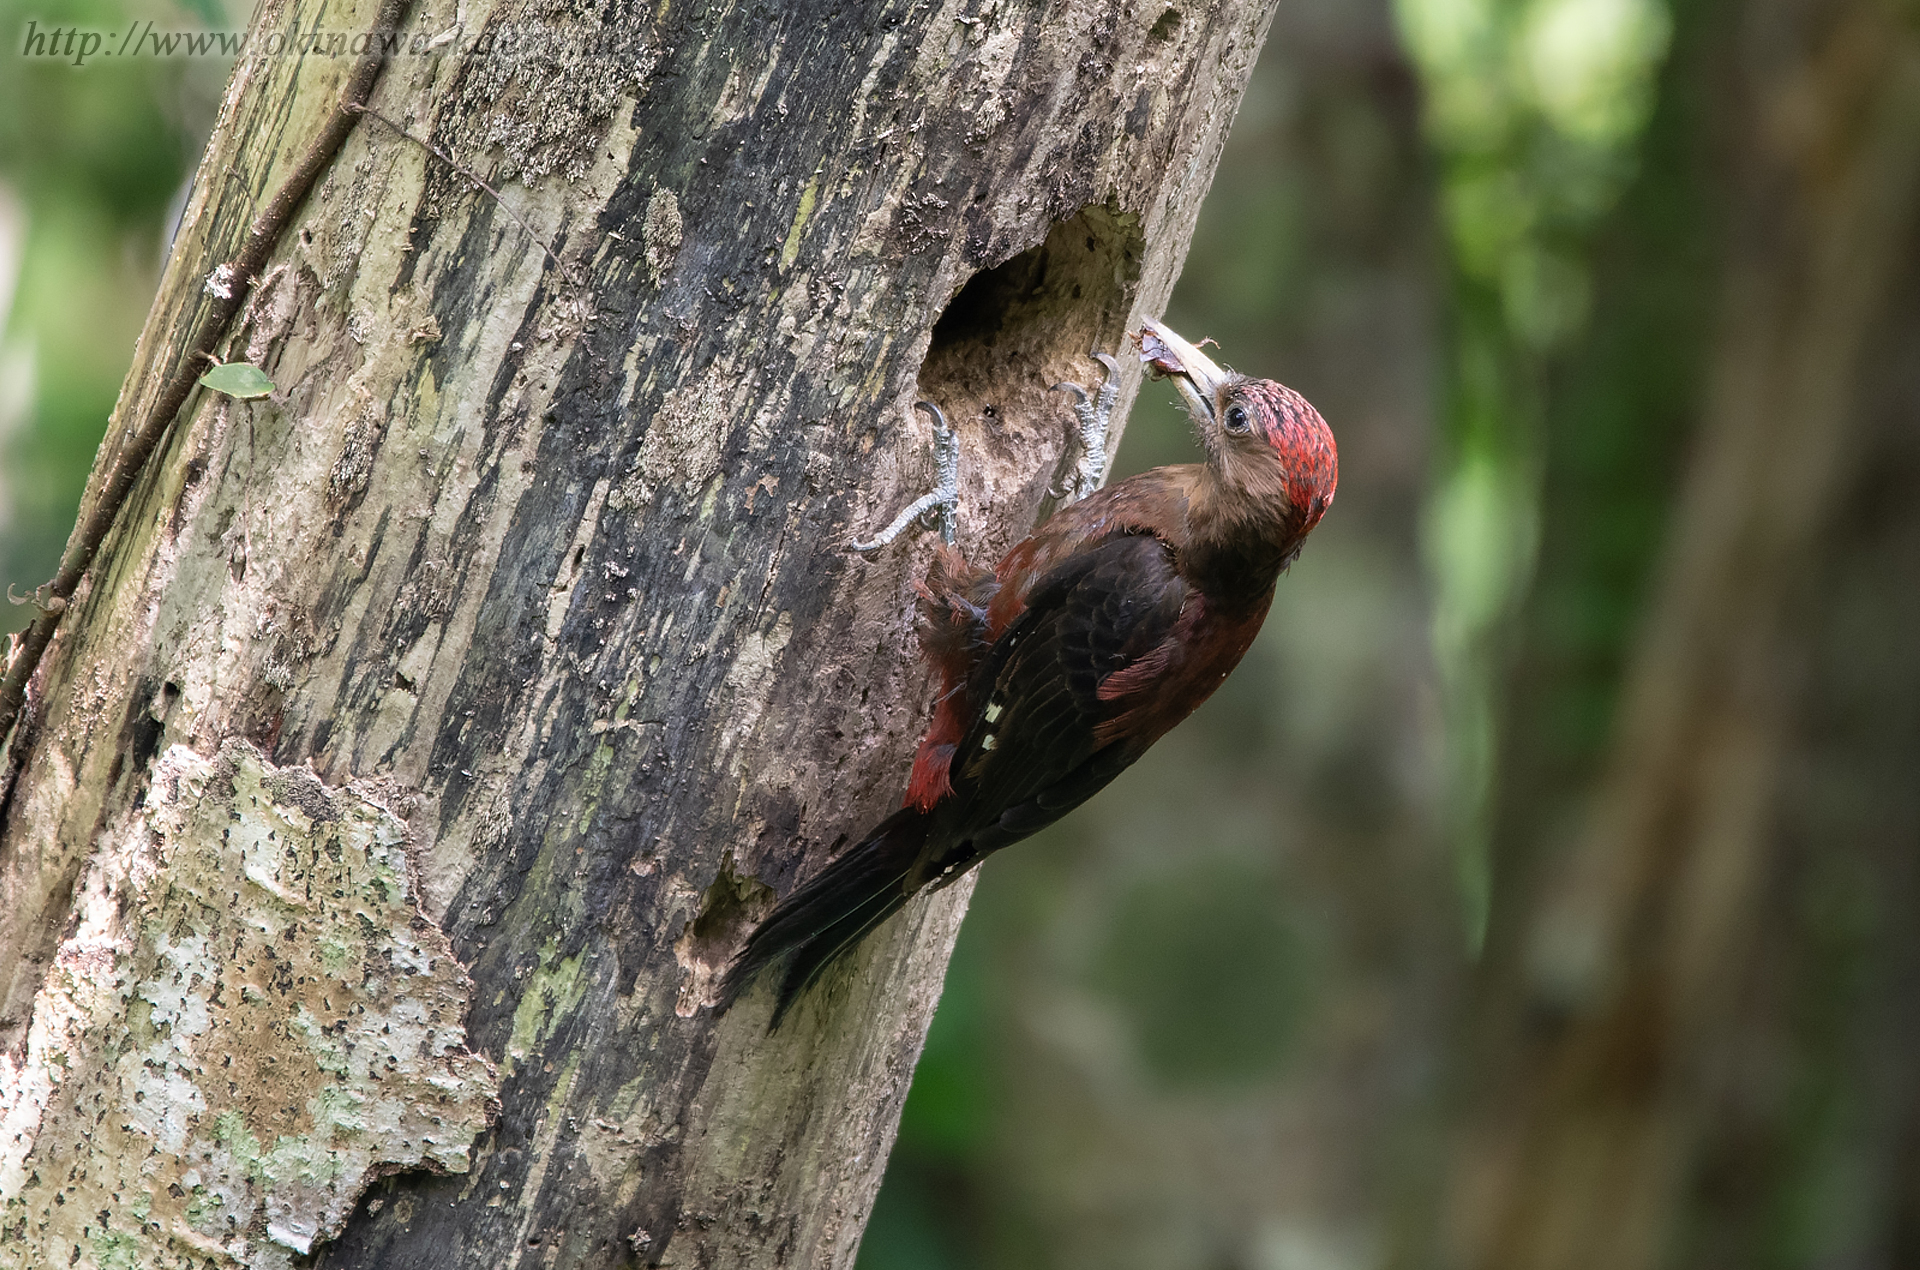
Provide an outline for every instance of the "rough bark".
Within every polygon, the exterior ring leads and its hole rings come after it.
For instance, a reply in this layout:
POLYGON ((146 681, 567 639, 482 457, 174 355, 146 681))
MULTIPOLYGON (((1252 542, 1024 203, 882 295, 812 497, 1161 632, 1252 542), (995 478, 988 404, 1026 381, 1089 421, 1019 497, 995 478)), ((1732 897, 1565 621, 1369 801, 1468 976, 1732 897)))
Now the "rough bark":
MULTIPOLYGON (((928 434, 911 401, 937 400, 963 435, 963 542, 991 557, 1032 524, 1068 454, 1066 401, 1048 391, 1164 302, 1267 20, 1266 6, 1115 4, 578 6, 421 0, 403 34, 466 36, 388 66, 373 106, 482 174, 565 264, 561 268, 461 172, 371 120, 357 128, 270 263, 224 351, 264 366, 280 390, 256 404, 196 395, 125 511, 34 684, 32 719, 10 740, 0 821, 0 1198, 17 1264, 287 1265, 311 1248, 324 1266, 846 1265, 870 1206, 966 895, 958 886, 895 921, 770 1037, 764 995, 715 1020, 712 983, 750 921, 898 797, 927 686, 911 649, 909 589, 925 540, 864 560, 843 550, 929 480, 928 434), (478 51, 534 30, 620 37, 612 54, 549 45, 511 58, 478 51)), ((277 58, 237 70, 116 417, 127 418, 173 364, 206 299, 201 284, 338 89, 343 61, 277 58)), ((264 7, 256 28, 354 30, 376 10, 287 0, 264 7)))
POLYGON ((1479 1092, 1452 1176, 1453 1255, 1460 1265, 1550 1270, 1644 1268, 1693 1262, 1676 1256, 1712 1112, 1723 1094, 1784 838, 1776 821, 1817 621, 1807 598, 1832 564, 1830 532, 1865 445, 1870 358, 1920 218, 1920 48, 1908 19, 1877 3, 1766 1, 1741 11, 1730 132, 1735 198, 1718 322, 1694 443, 1644 630, 1626 677, 1608 765, 1583 832, 1528 879, 1494 948, 1474 1082, 1479 1092))

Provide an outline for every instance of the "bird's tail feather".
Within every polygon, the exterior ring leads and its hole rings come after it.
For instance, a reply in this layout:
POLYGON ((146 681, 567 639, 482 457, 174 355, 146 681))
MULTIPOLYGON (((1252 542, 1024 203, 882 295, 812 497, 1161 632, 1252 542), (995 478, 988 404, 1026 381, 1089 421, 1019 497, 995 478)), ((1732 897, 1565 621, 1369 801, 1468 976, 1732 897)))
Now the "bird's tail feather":
POLYGON ((905 904, 910 895, 908 880, 927 841, 930 816, 910 806, 893 814, 860 842, 791 894, 754 930, 728 970, 718 997, 718 1009, 725 1012, 762 971, 788 957, 770 1026, 776 1028, 789 1008, 831 965, 905 904))

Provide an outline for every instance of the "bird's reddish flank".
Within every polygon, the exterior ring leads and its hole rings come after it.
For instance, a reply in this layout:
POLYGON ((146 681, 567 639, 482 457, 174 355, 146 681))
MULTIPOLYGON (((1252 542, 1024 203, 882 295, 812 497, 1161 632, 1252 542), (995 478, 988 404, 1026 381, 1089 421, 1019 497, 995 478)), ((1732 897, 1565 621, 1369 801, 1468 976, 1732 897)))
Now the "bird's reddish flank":
POLYGON ((1335 441, 1316 409, 1280 383, 1225 372, 1167 328, 1150 322, 1136 338, 1148 369, 1174 379, 1207 451, 1206 462, 1158 468, 1103 489, 1063 509, 988 570, 969 565, 957 549, 942 548, 920 589, 921 645, 940 682, 933 720, 918 749, 904 806, 787 898, 754 930, 729 972, 720 1000, 724 1009, 764 968, 786 958, 773 1017, 775 1023, 824 969, 921 890, 947 884, 995 851, 1053 822, 1107 784, 1214 691, 1250 647, 1273 598, 1276 582, 1333 499, 1338 476, 1335 441))

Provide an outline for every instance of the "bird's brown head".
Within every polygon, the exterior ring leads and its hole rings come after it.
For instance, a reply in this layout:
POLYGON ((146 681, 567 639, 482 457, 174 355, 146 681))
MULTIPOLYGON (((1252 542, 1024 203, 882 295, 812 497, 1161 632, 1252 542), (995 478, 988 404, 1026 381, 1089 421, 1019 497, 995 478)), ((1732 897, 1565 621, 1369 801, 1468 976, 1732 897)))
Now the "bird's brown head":
POLYGON ((1307 535, 1334 499, 1338 475, 1337 451, 1331 431, 1317 410, 1295 391, 1275 381, 1252 378, 1221 368, 1197 348, 1160 323, 1147 320, 1139 334, 1141 359, 1154 375, 1172 379, 1208 452, 1212 491, 1226 520, 1254 517, 1275 522, 1293 547, 1307 535))

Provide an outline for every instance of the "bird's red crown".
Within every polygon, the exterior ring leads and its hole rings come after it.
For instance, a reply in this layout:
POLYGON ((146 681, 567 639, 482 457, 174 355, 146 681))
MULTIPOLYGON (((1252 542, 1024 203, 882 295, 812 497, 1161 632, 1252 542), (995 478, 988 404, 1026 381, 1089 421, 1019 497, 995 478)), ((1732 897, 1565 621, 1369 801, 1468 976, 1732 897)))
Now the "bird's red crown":
POLYGON ((1246 380, 1232 391, 1227 409, 1229 424, 1234 401, 1244 401, 1250 416, 1249 423, 1272 448, 1287 475, 1289 502, 1303 520, 1299 532, 1303 535, 1314 527, 1334 499, 1338 480, 1337 450, 1331 430, 1315 407, 1294 390, 1272 380, 1246 380))

